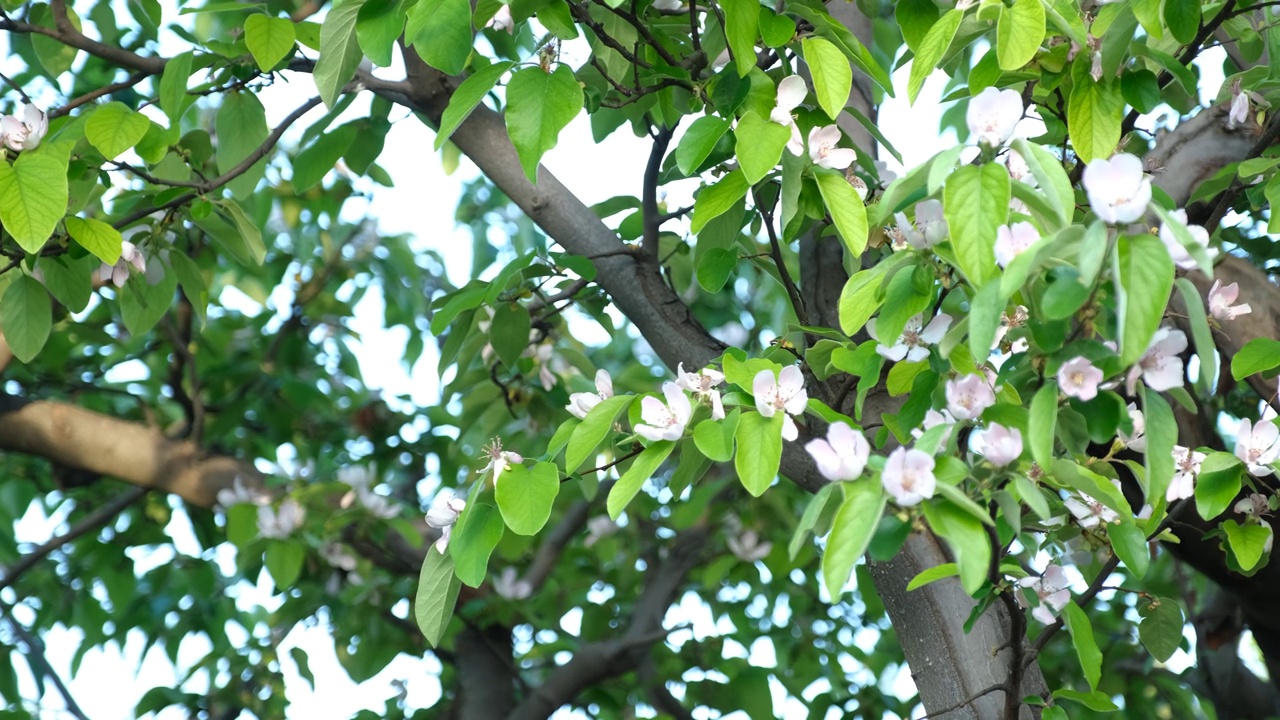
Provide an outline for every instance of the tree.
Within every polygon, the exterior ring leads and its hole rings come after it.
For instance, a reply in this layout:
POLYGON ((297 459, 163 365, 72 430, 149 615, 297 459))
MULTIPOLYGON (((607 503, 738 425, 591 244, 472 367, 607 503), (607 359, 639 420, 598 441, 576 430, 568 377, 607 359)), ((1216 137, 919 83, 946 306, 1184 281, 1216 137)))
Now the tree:
MULTIPOLYGON (((212 650, 191 669, 209 688, 156 687, 136 712, 175 707, 205 718, 285 714, 280 638, 300 623, 327 621, 346 672, 361 682, 403 653, 440 659, 443 697, 430 709, 388 700, 386 717, 543 718, 564 707, 593 717, 704 717, 741 710, 754 719, 803 708, 812 716, 1021 718, 1101 715, 1263 717, 1277 712, 1276 685, 1249 672, 1237 649, 1247 627, 1275 678, 1280 656, 1270 518, 1276 507, 1280 291, 1273 281, 1278 120, 1276 9, 1241 0, 790 2, 353 0, 169 6, 136 1, 125 29, 112 2, 6 4, 13 60, 1 166, 0 431, 4 643, 81 718, 87 716, 43 658, 43 638, 56 623, 84 632, 83 652, 137 633, 176 656, 183 637, 205 635, 212 650), (475 235, 471 280, 451 287, 439 256, 411 237, 385 236, 354 201, 391 183, 379 156, 435 154, 479 167, 456 216, 475 235), (588 207, 539 164, 571 121, 586 112, 596 141, 629 131, 652 148, 644 168, 600 167, 644 178, 641 194, 588 207), (354 305, 371 289, 385 297, 384 324, 407 329, 406 363, 437 353, 441 402, 426 408, 373 390, 352 353, 354 305), (948 78, 941 123, 964 142, 895 177, 876 157, 897 152, 876 118, 897 66, 909 66, 908 100, 938 71, 948 78), (40 546, 19 547, 20 520, 33 508, 65 514, 65 528, 40 546), (410 114, 436 131, 435 147, 383 147, 393 121, 410 114), (271 613, 236 601, 234 589, 267 573, 281 602, 271 613), (268 124, 285 86, 315 88, 315 96, 268 124), (919 695, 903 699, 883 689, 907 665, 919 695), (136 552, 167 549, 172 561, 140 570, 136 552), (673 203, 681 180, 698 187, 690 208, 673 203), (1222 63, 1221 89, 1200 81, 1209 64, 1222 63), (1181 648, 1195 653, 1193 667, 1164 665, 1181 648), (609 343, 580 342, 585 327, 603 328, 609 343)), ((20 696, 12 653, 0 653, 0 693, 23 718, 41 701, 20 696)))

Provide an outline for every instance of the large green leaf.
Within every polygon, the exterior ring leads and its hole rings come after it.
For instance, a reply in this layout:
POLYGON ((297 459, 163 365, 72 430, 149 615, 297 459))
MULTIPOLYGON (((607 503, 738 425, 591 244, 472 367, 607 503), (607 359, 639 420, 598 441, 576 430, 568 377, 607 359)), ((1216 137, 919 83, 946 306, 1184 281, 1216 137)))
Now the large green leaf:
POLYGON ((265 565, 279 591, 284 591, 290 588, 297 580, 301 572, 306 553, 305 548, 300 542, 292 540, 272 541, 267 547, 265 554, 265 565))
POLYGON ((1087 681, 1092 689, 1096 689, 1101 675, 1102 654, 1097 645, 1088 615, 1078 606, 1073 602, 1069 602, 1064 609, 1063 616, 1070 634, 1087 681))
POLYGON ((621 395, 603 400, 594 407, 574 430, 568 441, 565 458, 565 467, 567 472, 576 472, 582 464, 592 457, 599 446, 609 435, 618 416, 629 406, 636 396, 632 395, 621 395))
POLYGON ((821 37, 811 37, 802 40, 802 52, 813 79, 814 89, 819 105, 830 118, 837 119, 847 103, 852 85, 852 70, 847 57, 831 42, 821 37))
MULTIPOLYGON (((958 566, 962 587, 971 595, 977 593, 987 579, 991 560, 991 542, 983 523, 971 512, 945 498, 934 498, 923 506, 930 528, 947 541, 958 566)), ((939 483, 939 489, 945 484, 939 483)))
MULTIPOLYGON (((504 520, 496 507, 485 503, 470 503, 453 529, 448 548, 456 565, 455 571, 459 580, 471 587, 479 587, 485 579, 490 556, 502 537, 504 530, 504 520)), ((507 482, 505 473, 499 482, 507 482)))
POLYGON ((1224 452, 1209 452, 1201 464, 1200 471, 1195 484, 1194 493, 1197 511, 1204 520, 1214 520, 1236 501, 1242 487, 1242 477, 1245 466, 1234 455, 1224 452))
POLYGON ((1164 0, 1164 17, 1166 25, 1175 39, 1182 44, 1192 43, 1200 29, 1201 21, 1201 0, 1164 0))
POLYGON ((1141 528, 1136 524, 1128 522, 1108 525, 1108 535, 1115 553, 1135 579, 1140 580, 1145 576, 1150 564, 1150 550, 1147 543, 1147 539, 1141 528))
POLYGON ((357 128, 353 125, 347 123, 322 135, 313 143, 298 154, 293 161, 293 174, 292 178, 293 190, 298 193, 302 193, 319 183, 327 173, 335 168, 338 162, 350 147, 357 137, 357 128))
POLYGON ((178 121, 189 106, 187 91, 187 83, 191 74, 192 62, 192 52, 186 52, 172 57, 165 65, 164 71, 159 84, 159 105, 169 119, 171 127, 176 127, 178 121))
POLYGON ((1015 0, 1012 6, 1002 6, 997 27, 997 56, 1000 69, 1007 71, 1018 70, 1032 60, 1044 39, 1046 30, 1046 13, 1041 0, 1015 0))
POLYGON ((675 158, 680 171, 688 176, 700 167, 732 125, 731 121, 712 115, 696 118, 685 132, 675 150, 675 158))
POLYGON ((696 197, 691 222, 691 232, 698 233, 712 220, 726 212, 745 196, 750 186, 742 170, 738 169, 727 174, 716 183, 701 190, 696 197))
POLYGON ((358 13, 356 31, 358 43, 363 53, 371 62, 380 67, 389 67, 394 61, 394 53, 396 42, 403 33, 406 21, 405 0, 366 0, 358 13))
POLYGON ((495 497, 503 519, 508 527, 516 534, 531 536, 540 531, 549 519, 553 505, 560 488, 560 477, 556 464, 548 462, 540 462, 528 469, 521 466, 513 466, 503 474, 495 490, 495 497))
POLYGON ((36 253, 43 247, 66 212, 69 195, 67 176, 67 164, 65 156, 61 161, 50 152, 24 151, 11 166, 0 159, 0 220, 6 232, 28 253, 36 253))
POLYGON ((1147 497, 1153 499, 1165 496, 1175 471, 1174 462, 1172 453, 1178 436, 1178 426, 1172 410, 1169 405, 1158 392, 1142 387, 1142 394, 1146 441, 1145 460, 1145 467, 1147 475, 1147 497))
POLYGON ((1032 458, 1043 468, 1052 467, 1054 438, 1058 407, 1058 391, 1056 383, 1049 381, 1037 391, 1032 400, 1028 422, 1028 435, 1027 440, 1032 458))
POLYGON ((832 602, 838 601, 857 561, 865 553, 878 526, 886 504, 886 500, 878 483, 869 479, 842 484, 845 496, 835 516, 822 559, 823 582, 832 602))
POLYGON ((759 16, 760 4, 755 0, 721 0, 720 7, 724 14, 725 32, 739 77, 745 77, 756 65, 755 45, 759 35, 759 16))
POLYGON ((568 65, 560 64, 550 74, 539 67, 528 67, 513 74, 507 88, 506 125, 526 175, 531 182, 536 182, 537 167, 543 155, 555 146, 560 132, 576 117, 583 107, 583 91, 568 65))
POLYGON ((1159 327, 1169 300, 1174 278, 1174 266, 1167 250, 1159 239, 1150 235, 1120 236, 1115 257, 1115 272, 1118 300, 1118 316, 1120 324, 1120 364, 1126 367, 1134 363, 1146 352, 1155 333, 1159 327))
POLYGON ((653 475, 675 448, 675 443, 670 441, 655 441, 640 453, 611 489, 606 502, 606 508, 610 517, 615 521, 641 488, 653 475))
POLYGON ((943 205, 951 236, 952 244, 959 267, 974 286, 981 286, 998 275, 994 252, 997 229, 1007 220, 1010 195, 1010 179, 1004 166, 998 163, 988 163, 981 166, 967 165, 955 170, 948 179, 944 191, 943 205))
POLYGON ((1153 597, 1150 602, 1139 605, 1138 612, 1142 619, 1139 626, 1139 636, 1141 641, 1157 662, 1166 662, 1181 645, 1183 638, 1184 620, 1181 608, 1176 600, 1165 597, 1153 597))
POLYGON ((1266 546, 1272 539, 1273 530, 1267 525, 1249 524, 1241 525, 1232 520, 1223 521, 1222 528, 1226 535, 1228 544, 1241 570, 1245 572, 1251 572, 1257 567, 1266 551, 1266 546))
MULTIPOLYGON (((133 276, 119 292, 119 302, 122 321, 131 335, 139 337, 151 330, 167 312, 172 305, 177 285, 177 279, 175 273, 165 273, 164 277, 155 285, 150 284, 143 276, 133 276)), ((154 257, 150 262, 161 262, 160 258, 154 257)))
POLYGON ((1233 377, 1237 382, 1257 373, 1270 371, 1280 366, 1280 341, 1269 338, 1254 338, 1244 345, 1232 358, 1231 369, 1233 377))
POLYGON ((1072 222, 1075 203, 1075 197, 1071 182, 1060 161, 1056 156, 1041 146, 1018 137, 1012 142, 1012 147, 1023 159, 1027 164, 1049 204, 1055 211, 1058 224, 1051 230, 1056 230, 1072 222))
POLYGON ((419 0, 409 11, 405 27, 405 36, 425 63, 450 75, 455 75, 463 71, 472 46, 472 32, 471 3, 467 0, 419 0))
POLYGON ((831 215, 837 231, 851 259, 858 259, 866 247, 868 236, 868 225, 865 204, 842 174, 832 170, 814 168, 814 176, 824 203, 831 215))
POLYGON ((735 468, 744 487, 755 497, 760 497, 777 476, 780 465, 782 449, 783 413, 775 413, 773 417, 767 418, 756 412, 747 412, 740 417, 735 434, 738 450, 734 457, 735 468))
POLYGON ((930 29, 921 42, 912 62, 908 83, 908 100, 913 104, 928 77, 938 65, 956 34, 964 15, 964 11, 952 9, 946 12, 930 29))
POLYGON ((25 363, 31 361, 43 347, 50 333, 52 307, 48 292, 34 277, 24 274, 17 277, 11 282, 0 300, 0 329, 15 357, 25 363))
MULTIPOLYGON (((263 106, 255 94, 247 91, 223 94, 215 121, 217 139, 216 160, 220 173, 226 173, 234 168, 262 145, 269 134, 263 106)), ((265 174, 266 162, 265 158, 255 163, 249 170, 230 182, 227 186, 235 197, 243 199, 249 196, 265 174)), ((329 15, 338 12, 336 8, 329 15)))
POLYGON ((83 219, 75 217, 66 217, 65 226, 68 233, 76 242, 108 265, 114 265, 120 257, 123 239, 119 231, 105 222, 91 218, 83 219))
POLYGON ((1072 72, 1075 82, 1068 100, 1067 122, 1073 147, 1081 162, 1087 163, 1095 159, 1106 159, 1114 153, 1120 140, 1125 103, 1118 82, 1111 78, 1103 82, 1094 81, 1087 72, 1072 72))
POLYGON ((146 134, 150 124, 146 117, 132 110, 120 102, 110 102, 94 110, 85 125, 85 134, 90 143, 100 151, 107 160, 113 159, 139 142, 146 134))
POLYGON ((438 647, 454 611, 454 607, 460 588, 460 582, 455 573, 455 565, 451 556, 439 552, 433 547, 428 549, 427 556, 420 574, 418 589, 415 596, 414 609, 415 620, 424 637, 432 647, 438 647))
POLYGON ((356 29, 359 13, 366 0, 339 0, 331 8, 325 18, 320 32, 320 53, 313 71, 313 77, 320 95, 326 106, 333 108, 342 90, 354 76, 363 55, 359 45, 356 29))
POLYGON ((293 49, 296 38, 294 23, 288 19, 272 17, 264 14, 253 14, 246 19, 244 27, 244 38, 252 56, 262 71, 267 72, 276 66, 293 49))
POLYGON ((492 90, 502 76, 513 66, 512 62, 507 61, 492 64, 481 69, 466 78, 452 95, 448 105, 443 113, 434 144, 434 149, 439 150, 452 134, 482 101, 487 94, 492 90))
POLYGON ((740 119, 734 131, 736 139, 736 152, 741 169, 748 184, 754 185, 778 165, 790 137, 790 132, 788 128, 764 118, 754 112, 747 112, 740 119))
POLYGON ((531 326, 531 318, 528 309, 520 303, 502 303, 495 307, 490 329, 490 342, 495 354, 507 367, 514 367, 528 345, 531 326))
MULTIPOLYGON (((30 33, 31 46, 40 65, 52 78, 56 78, 71 69, 80 50, 51 36, 41 33, 30 33)), ((56 30, 55 20, 48 4, 43 3, 31 3, 28 18, 31 24, 52 30, 56 30)), ((76 31, 82 30, 81 20, 69 3, 66 7, 68 18, 76 31)), ((5 9, 12 11, 18 9, 21 5, 6 4, 5 9)))

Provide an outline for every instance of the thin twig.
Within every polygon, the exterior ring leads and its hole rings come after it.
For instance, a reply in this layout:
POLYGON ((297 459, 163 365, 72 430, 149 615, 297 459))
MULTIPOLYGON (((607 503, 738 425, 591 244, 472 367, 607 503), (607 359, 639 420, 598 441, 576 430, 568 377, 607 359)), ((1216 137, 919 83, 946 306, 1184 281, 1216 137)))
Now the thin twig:
POLYGON ((69 114, 72 110, 94 101, 101 97, 135 86, 150 75, 144 72, 137 72, 125 80, 95 89, 71 100, 59 107, 55 108, 49 112, 49 119, 52 120, 69 114))
POLYGON ((18 93, 22 99, 26 104, 32 104, 32 100, 22 87, 21 87, 10 78, 4 74, 0 72, 0 81, 2 81, 18 93))
POLYGON ((657 206, 657 188, 663 160, 674 130, 660 125, 652 134, 653 143, 643 178, 642 197, 642 216, 643 222, 642 249, 649 258, 657 260, 659 252, 660 231, 663 220, 657 206))
POLYGON ((42 675, 50 679, 63 699, 67 712, 79 720, 89 720, 77 703, 62 679, 47 660, 44 643, 40 638, 29 630, 13 616, 13 607, 7 603, 0 603, 6 617, 15 634, 28 648, 28 662, 38 684, 42 675))
POLYGON ((772 256, 797 318, 802 325, 810 325, 803 299, 785 264, 778 238, 774 228, 774 215, 772 209, 766 208, 763 204, 758 193, 753 191, 753 198, 760 213, 770 242, 772 256))

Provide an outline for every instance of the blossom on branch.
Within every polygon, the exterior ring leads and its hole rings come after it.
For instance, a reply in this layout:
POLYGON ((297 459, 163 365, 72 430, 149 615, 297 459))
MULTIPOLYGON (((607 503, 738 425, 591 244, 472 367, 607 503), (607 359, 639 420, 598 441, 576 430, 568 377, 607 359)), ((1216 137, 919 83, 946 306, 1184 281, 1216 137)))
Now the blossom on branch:
POLYGON ((997 423, 991 423, 982 435, 983 453, 987 460, 997 467, 1004 467, 1017 461, 1022 454, 1024 448, 1022 435, 1019 429, 1015 427, 1006 427, 997 423))
POLYGON ((426 515, 426 521, 429 526, 443 531, 440 537, 435 543, 435 547, 439 553, 444 554, 447 550, 452 528, 466 507, 466 502, 456 496, 453 490, 446 488, 440 491, 433 500, 426 515))
MULTIPOLYGON (((1162 223, 1159 232, 1159 236, 1177 267, 1186 270, 1195 269, 1196 263, 1189 251, 1177 238, 1172 228, 1166 223, 1162 223)), ((1204 248, 1207 255, 1211 258, 1217 255, 1217 250, 1208 247, 1210 239, 1209 232, 1202 226, 1186 223, 1187 218, 1185 209, 1178 209, 1171 213, 1178 221, 1185 225, 1188 232, 1194 243, 1204 248)))
POLYGON ((1012 137, 1014 130, 1024 113, 1024 107, 1021 96, 1018 92, 1009 89, 999 90, 993 87, 987 87, 982 92, 970 99, 966 115, 966 122, 971 135, 982 145, 992 148, 999 148, 1012 137))
POLYGON ((949 328, 952 318, 945 313, 935 316, 923 330, 923 314, 917 314, 908 320, 902 332, 892 346, 886 346, 876 333, 876 319, 869 320, 866 326, 869 335, 878 342, 876 352, 885 358, 896 362, 905 359, 910 362, 917 362, 929 357, 929 347, 941 341, 949 328))
POLYGON ((1173 452, 1173 457, 1175 464, 1175 473, 1166 493, 1166 501, 1171 502, 1178 499, 1189 498, 1193 496, 1195 483, 1206 455, 1186 447, 1175 445, 1173 452))
POLYGON ((49 125, 47 114, 32 104, 25 104, 21 119, 17 115, 0 117, 0 141, 10 149, 14 151, 31 150, 36 148, 47 133, 49 125))
POLYGON ((1142 161, 1135 155, 1120 153, 1107 160, 1095 159, 1086 166, 1083 175, 1083 182, 1092 210, 1103 221, 1111 224, 1136 222, 1143 216, 1152 198, 1151 180, 1144 172, 1142 161))
POLYGON ((1076 356, 1062 365, 1059 369, 1057 376, 1060 388, 1064 394, 1070 397, 1075 397, 1083 401, 1089 401, 1096 397, 1099 385, 1104 377, 1102 371, 1094 366, 1092 362, 1082 356, 1076 356))
POLYGON ((286 498, 280 505, 279 510, 273 510, 269 505, 259 506, 258 511, 258 531, 263 537, 273 539, 283 539, 292 534, 295 529, 301 525, 305 517, 305 510, 298 502, 291 498, 286 498))
POLYGON ((814 460, 820 473, 829 480, 836 481, 852 480, 862 475, 870 455, 870 445, 863 435, 844 422, 838 421, 831 424, 828 429, 827 437, 812 440, 805 445, 805 449, 814 460))
POLYGON ((821 167, 842 170, 846 169, 856 160, 857 154, 854 149, 838 147, 842 134, 838 125, 832 124, 821 128, 815 127, 811 129, 808 138, 809 152, 811 160, 821 167))
POLYGON ((807 86, 803 78, 798 75, 791 75, 784 78, 779 82, 776 93, 776 104, 770 115, 770 120, 790 129, 791 136, 786 148, 794 155, 799 156, 804 152, 803 139, 792 113, 804 100, 808 92, 807 86))
POLYGON ((725 416, 720 390, 716 389, 724 380, 724 374, 709 367, 703 369, 696 373, 691 373, 684 371, 682 362, 677 367, 676 385, 682 389, 693 393, 701 400, 707 402, 712 409, 712 420, 722 420, 725 416))
POLYGON ((1247 418, 1242 419, 1237 435, 1235 455, 1247 465, 1250 474, 1260 477, 1274 475, 1274 469, 1270 466, 1280 458, 1280 429, 1275 424, 1276 412, 1268 405, 1255 425, 1247 418))
POLYGON ((500 438, 495 437, 488 446, 484 448, 485 454, 479 458, 488 461, 484 468, 480 471, 481 475, 492 473, 492 484, 496 488, 501 474, 509 469, 511 465, 523 463, 524 459, 520 454, 512 451, 504 451, 500 438))
POLYGON ((1230 321, 1241 315, 1252 313, 1252 308, 1248 303, 1236 304, 1239 294, 1239 288, 1237 282, 1225 286, 1221 285, 1221 280, 1215 280, 1208 295, 1208 304, 1211 315, 1216 319, 1222 321, 1230 321))
POLYGON ((1126 389, 1131 395, 1135 392, 1137 379, 1141 377, 1148 388, 1159 391, 1166 391, 1185 384, 1184 367, 1180 354, 1187 349, 1187 340, 1185 334, 1180 330, 1162 327, 1154 335, 1150 346, 1141 358, 1130 370, 1126 379, 1126 389))
POLYGON ((588 413, 603 400, 613 397, 614 393, 611 375, 605 369, 598 369, 595 378, 596 393, 574 393, 570 395, 570 403, 565 407, 572 415, 580 419, 585 419, 588 413))
POLYGON ((1017 584, 1021 587, 1032 588, 1041 603, 1032 612, 1032 617, 1046 625, 1055 623, 1057 614, 1063 609, 1070 600, 1069 582, 1062 568, 1054 564, 1050 564, 1041 577, 1030 577, 1019 580, 1017 584))
POLYGON ((102 282, 110 282, 118 288, 122 288, 132 272, 146 273, 147 268, 145 258, 135 245, 128 240, 122 242, 120 257, 114 265, 103 264, 100 269, 100 278, 102 282))
POLYGON ((762 370, 753 378, 753 390, 757 411, 765 417, 773 417, 776 412, 784 412, 782 437, 787 440, 797 440, 798 430, 791 416, 803 414, 808 402, 808 397, 804 385, 803 374, 798 366, 791 365, 782 369, 776 378, 772 370, 762 370))
POLYGON ((957 379, 951 379, 946 382, 945 393, 948 405, 948 410, 953 417, 960 420, 971 420, 979 418, 983 411, 995 404, 995 393, 989 381, 983 375, 969 374, 957 379))
POLYGON ((644 423, 635 425, 636 433, 651 441, 665 440, 674 441, 682 437, 692 414, 692 407, 689 399, 676 383, 667 381, 663 384, 662 388, 667 404, 652 396, 645 396, 641 402, 641 416, 644 423))
POLYGON ((1035 226, 1028 222, 1023 221, 1008 225, 1002 225, 997 228, 997 237, 994 249, 997 264, 1002 268, 1006 267, 1015 258, 1034 244, 1040 239, 1040 235, 1035 226))
POLYGON ((901 506, 914 506, 922 500, 933 497, 936 487, 936 479, 934 474, 935 460, 923 451, 898 447, 888 456, 881 478, 883 488, 901 506))

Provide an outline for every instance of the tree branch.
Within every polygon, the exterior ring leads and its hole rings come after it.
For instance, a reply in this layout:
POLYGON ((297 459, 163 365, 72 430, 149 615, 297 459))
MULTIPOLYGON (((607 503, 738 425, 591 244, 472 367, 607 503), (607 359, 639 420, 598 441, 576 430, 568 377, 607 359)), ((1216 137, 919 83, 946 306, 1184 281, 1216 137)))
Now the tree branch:
POLYGON ((658 262, 659 252, 660 230, 663 220, 657 204, 657 189, 662 163, 674 131, 664 126, 658 126, 652 134, 653 143, 643 179, 642 200, 643 233, 642 248, 651 261, 658 262))

